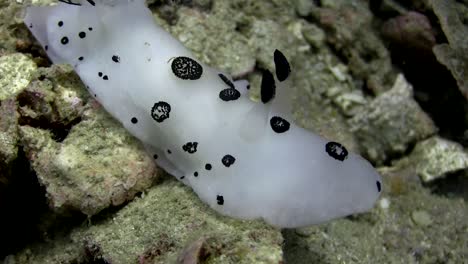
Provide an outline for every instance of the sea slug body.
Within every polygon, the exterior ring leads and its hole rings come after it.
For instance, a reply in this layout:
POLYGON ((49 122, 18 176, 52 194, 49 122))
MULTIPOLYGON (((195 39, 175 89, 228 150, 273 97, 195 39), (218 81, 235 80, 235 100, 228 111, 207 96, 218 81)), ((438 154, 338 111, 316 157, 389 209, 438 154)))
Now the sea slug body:
POLYGON ((381 191, 382 183, 379 175, 369 162, 358 155, 350 152, 342 144, 325 139, 296 125, 292 118, 287 94, 290 83, 291 66, 284 54, 277 50, 273 54, 275 72, 264 71, 261 87, 261 102, 252 102, 248 96, 248 85, 246 81, 234 81, 229 75, 209 67, 198 60, 179 42, 155 23, 151 13, 143 0, 68 0, 49 7, 28 7, 24 21, 54 63, 70 63, 84 83, 99 102, 137 138, 142 141, 159 166, 193 189, 202 200, 221 214, 243 219, 261 218, 272 225, 280 227, 299 227, 323 222, 335 218, 366 211, 372 208, 381 191))

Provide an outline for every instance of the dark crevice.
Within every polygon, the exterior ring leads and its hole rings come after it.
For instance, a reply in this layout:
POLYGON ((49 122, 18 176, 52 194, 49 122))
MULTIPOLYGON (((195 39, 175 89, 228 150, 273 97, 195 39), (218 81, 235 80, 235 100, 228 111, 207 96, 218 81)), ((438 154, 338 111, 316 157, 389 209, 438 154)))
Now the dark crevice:
POLYGON ((19 121, 19 125, 22 126, 27 125, 32 127, 50 131, 52 135, 53 140, 59 143, 63 141, 68 135, 73 126, 81 122, 81 117, 76 118, 70 122, 66 124, 59 122, 52 122, 42 115, 41 117, 35 119, 28 117, 20 117, 19 121))
POLYGON ((84 250, 85 258, 84 262, 79 263, 82 264, 109 264, 112 262, 110 262, 103 257, 103 255, 101 247, 97 244, 91 241, 85 241, 84 246, 84 250))
POLYGON ((350 55, 345 52, 346 51, 340 50, 335 46, 332 44, 328 42, 326 44, 332 54, 334 54, 343 64, 348 65, 350 60, 350 55))
POLYGON ((468 202, 468 179, 467 175, 468 171, 461 170, 456 172, 447 174, 446 176, 426 185, 431 189, 432 193, 442 196, 449 197, 449 198, 454 197, 458 197, 463 199, 468 202))
POLYGON ((440 130, 439 134, 444 137, 460 142, 466 146, 468 142, 464 142, 464 132, 467 128, 466 120, 466 116, 467 107, 466 100, 459 90, 456 82, 450 72, 445 66, 440 64, 432 54, 426 54, 402 47, 394 46, 390 48, 392 61, 396 65, 402 70, 407 80, 413 85, 414 91, 414 97, 424 111, 429 114, 432 119, 440 130))
POLYGON ((39 183, 35 173, 31 168, 23 150, 20 147, 17 159, 11 165, 11 173, 8 183, 0 194, 0 245, 0 259, 1 259, 20 250, 26 245, 39 239, 41 235, 39 224, 42 214, 47 210, 45 189, 39 183))
POLYGON ((313 0, 314 5, 318 7, 322 7, 322 1, 320 0, 313 0))
POLYGON ((17 99, 19 107, 28 107, 34 110, 38 115, 34 118, 27 116, 20 116, 18 122, 20 126, 25 126, 25 125, 50 131, 52 134, 52 139, 57 142, 62 142, 68 135, 72 127, 81 122, 81 117, 79 116, 74 119, 70 121, 62 120, 57 120, 60 115, 59 115, 55 105, 53 103, 42 101, 39 96, 34 93, 34 91, 28 91, 26 90, 18 95, 17 99))
POLYGON ((50 67, 52 64, 44 50, 27 28, 25 24, 19 24, 21 25, 16 25, 9 28, 13 34, 16 38, 16 51, 23 53, 30 54, 33 58, 36 63, 39 67, 50 67))
POLYGON ((305 263, 326 264, 330 264, 326 260, 323 252, 316 252, 310 249, 307 244, 307 240, 305 237, 298 235, 295 229, 283 229, 282 234, 284 239, 283 248, 282 246, 284 261, 286 263, 305 263))
MULTIPOLYGON (((429 115, 439 129, 439 134, 444 137, 461 143, 465 146, 468 146, 468 138, 463 134, 468 125, 466 114, 468 109, 466 100, 458 88, 457 83, 448 69, 443 65, 438 62, 430 47, 429 48, 417 46, 413 43, 398 43, 394 41, 387 44, 387 48, 390 52, 391 59, 394 66, 404 73, 404 75, 408 82, 412 84, 414 92, 414 98, 425 112, 429 115)), ((431 23, 432 29, 431 29, 437 44, 447 43, 447 40, 438 23, 438 19, 431 10, 419 10, 421 14, 425 15, 431 23)), ((418 9, 416 7, 402 1, 398 1, 410 10, 418 9)), ((380 1, 371 1, 370 4, 377 6, 380 1)))
MULTIPOLYGON (((386 158, 381 165, 388 167, 392 167, 393 166, 393 162, 401 159, 410 155, 413 151, 416 146, 417 142, 416 143, 414 140, 413 142, 407 143, 407 145, 404 151, 402 152, 396 153, 386 152, 386 158)), ((420 139, 418 142, 421 141, 425 140, 426 138, 424 139, 420 139)), ((378 165, 373 163, 374 167, 376 165, 378 165)), ((430 137, 433 135, 429 136, 430 137)))
POLYGON ((11 165, 11 174, 7 183, 0 193, 0 245, 0 260, 9 255, 15 254, 26 248, 36 249, 35 245, 43 245, 44 242, 60 238, 67 237, 73 228, 82 224, 86 220, 86 216, 77 211, 69 211, 59 214, 49 209, 46 190, 40 183, 35 172, 31 167, 29 162, 22 148, 20 146, 17 159, 11 165))

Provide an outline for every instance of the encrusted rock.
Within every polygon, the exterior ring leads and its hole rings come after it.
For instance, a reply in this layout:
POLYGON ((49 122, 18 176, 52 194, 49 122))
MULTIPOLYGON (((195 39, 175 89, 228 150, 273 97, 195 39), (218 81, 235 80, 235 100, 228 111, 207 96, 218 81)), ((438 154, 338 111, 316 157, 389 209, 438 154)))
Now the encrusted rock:
POLYGON ((133 198, 135 194, 151 186, 157 176, 155 163, 138 141, 134 138, 116 121, 109 116, 100 105, 91 99, 76 75, 72 73, 70 67, 55 66, 45 69, 40 69, 36 75, 41 77, 32 81, 28 88, 23 90, 17 97, 19 108, 20 142, 38 178, 40 184, 45 187, 49 205, 55 211, 77 210, 89 215, 93 215, 110 206, 119 205, 133 198))
POLYGON ((407 149, 408 145, 433 135, 437 130, 433 122, 414 100, 412 97, 412 87, 400 74, 396 80, 393 88, 374 99, 370 104, 363 107, 350 121, 351 128, 360 142, 366 156, 377 163, 381 163, 393 156, 401 154, 407 149))
POLYGON ((429 19, 425 15, 412 11, 402 15, 391 19, 385 22, 382 30, 384 35, 393 42, 401 46, 404 46, 408 48, 420 49, 430 51, 436 42, 435 33, 431 26, 429 19))
POLYGON ((320 1, 320 5, 312 9, 311 15, 319 26, 325 30, 327 43, 347 62, 347 66, 356 79, 360 79, 365 82, 365 86, 376 94, 379 94, 391 87, 391 83, 395 75, 395 71, 392 67, 389 53, 379 35, 373 24, 373 16, 368 7, 368 2, 334 1, 320 1))
POLYGON ((282 237, 280 231, 267 225, 260 221, 241 221, 221 216, 202 203, 199 199, 194 199, 193 194, 189 187, 184 186, 174 180, 168 180, 159 185, 153 187, 140 198, 134 200, 111 217, 92 226, 78 228, 71 233, 70 240, 63 243, 51 243, 46 251, 44 247, 36 247, 31 250, 25 250, 10 258, 11 263, 86 263, 99 260, 100 263, 223 263, 231 264, 270 263, 282 263, 282 237))
POLYGON ((0 100, 4 100, 13 96, 17 94, 24 89, 25 89, 32 79, 34 72, 37 68, 36 64, 27 56, 23 54, 19 53, 15 53, 10 55, 0 56, 0 100))
POLYGON ((100 120, 86 120, 73 127, 65 140, 61 143, 54 141, 51 133, 42 129, 25 126, 20 127, 21 140, 27 156, 30 160, 40 182, 46 189, 50 207, 57 211, 70 210, 78 210, 88 215, 93 215, 112 205, 119 205, 128 200, 132 199, 135 194, 149 187, 152 183, 156 176, 156 167, 153 160, 147 155, 141 145, 122 128, 112 120, 104 118, 100 120), (113 133, 105 132, 107 130, 113 133))
POLYGON ((468 19, 468 12, 466 12, 464 17, 460 11, 467 8, 464 5, 455 1, 435 0, 430 0, 434 12, 439 19, 439 22, 446 37, 447 37, 448 43, 440 44, 434 47, 433 51, 438 61, 443 64, 449 69, 456 80, 459 88, 463 94, 468 100, 468 27, 462 22, 468 19))
POLYGON ((468 155, 461 145, 455 142, 450 141, 437 136, 435 136, 426 140, 419 142, 409 156, 399 162, 404 162, 413 168, 419 176, 423 182, 427 183, 443 177, 450 173, 468 168, 468 155))

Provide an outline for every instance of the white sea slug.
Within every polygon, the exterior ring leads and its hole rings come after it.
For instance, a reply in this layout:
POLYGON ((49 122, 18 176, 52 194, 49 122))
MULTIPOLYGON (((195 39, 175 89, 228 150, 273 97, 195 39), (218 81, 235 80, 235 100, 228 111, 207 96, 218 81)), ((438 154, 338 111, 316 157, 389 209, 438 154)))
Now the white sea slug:
POLYGON ((53 62, 71 64, 89 90, 105 108, 147 147, 159 165, 185 184, 191 186, 202 200, 221 214, 243 219, 261 218, 272 225, 280 227, 300 227, 323 222, 331 219, 370 210, 381 193, 381 178, 374 168, 361 156, 348 152, 343 145, 323 138, 294 124, 291 117, 287 95, 290 71, 290 66, 285 56, 277 49, 274 54, 275 76, 268 71, 264 72, 261 87, 261 102, 257 103, 250 100, 247 93, 248 85, 247 81, 234 81, 227 75, 200 62, 179 42, 155 23, 151 13, 143 0, 65 0, 52 7, 27 7, 24 22, 43 47, 53 62))

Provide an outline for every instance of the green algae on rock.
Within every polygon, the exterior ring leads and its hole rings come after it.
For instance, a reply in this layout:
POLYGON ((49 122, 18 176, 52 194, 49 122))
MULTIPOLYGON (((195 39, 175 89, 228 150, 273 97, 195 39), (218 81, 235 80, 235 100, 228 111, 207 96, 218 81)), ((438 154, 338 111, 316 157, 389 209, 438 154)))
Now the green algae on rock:
POLYGON ((17 143, 19 138, 18 135, 18 121, 19 115, 17 111, 17 105, 14 99, 9 99, 5 100, 1 100, 0 107, 0 168, 1 172, 5 172, 3 165, 9 166, 7 165, 17 158, 18 147, 17 143))
POLYGON ((36 173, 41 185, 45 186, 50 207, 57 211, 78 210, 88 215, 93 215, 110 206, 119 205, 133 198, 135 194, 149 187, 157 177, 156 166, 138 141, 131 136, 116 122, 88 95, 76 75, 72 74, 68 66, 55 66, 47 69, 40 68, 35 75, 43 77, 32 81, 28 88, 18 95, 20 119, 20 142, 36 173))
POLYGON ((37 67, 33 60, 24 54, 18 53, 8 55, 0 56, 0 100, 4 100, 13 96, 17 94, 27 87, 27 86, 33 78, 33 74, 37 67))
MULTIPOLYGON (((121 210, 111 219, 84 232, 78 236, 86 237, 101 248, 103 259, 119 261, 115 263, 129 263, 138 259, 145 259, 145 253, 153 247, 160 246, 161 255, 152 256, 147 262, 169 263, 174 261, 185 247, 203 237, 207 239, 208 244, 204 245, 206 252, 205 261, 212 263, 279 263, 282 259, 280 246, 282 241, 279 231, 266 225, 259 221, 239 221, 220 216, 210 209, 197 199, 193 199, 193 194, 188 187, 171 180, 150 189, 141 199, 137 199, 121 210)), ((158 251, 154 247, 152 251, 158 251)))
POLYGON ((59 143, 53 140, 50 132, 41 129, 28 126, 21 126, 20 131, 22 143, 41 184, 45 186, 50 205, 55 211, 72 210, 78 210, 88 215, 93 215, 110 206, 115 206, 132 199, 135 194, 149 187, 152 183, 156 176, 156 167, 153 161, 146 153, 140 144, 123 130, 114 128, 112 133, 101 133, 114 126, 119 127, 113 121, 103 118, 98 121, 94 120, 83 121, 74 127, 63 142, 59 143))
POLYGON ((19 115, 16 109, 17 106, 15 100, 10 99, 0 101, 0 209, 4 202, 3 194, 5 196, 10 180, 14 177, 16 177, 14 170, 14 162, 18 156, 18 145, 17 143, 19 139, 18 130, 18 119, 19 115))
POLYGON ((10 259, 16 263, 55 263, 58 259, 65 263, 76 263, 88 259, 100 260, 106 263, 122 264, 131 263, 243 263, 281 263, 283 259, 281 247, 282 239, 279 230, 270 227, 260 221, 239 221, 220 216, 214 212, 197 199, 193 199, 193 192, 187 187, 170 179, 160 184, 151 188, 139 198, 135 199, 112 216, 90 227, 83 227, 75 229, 70 235, 70 239, 59 244, 55 243, 50 245, 50 250, 45 250, 40 246, 19 253, 10 259))

